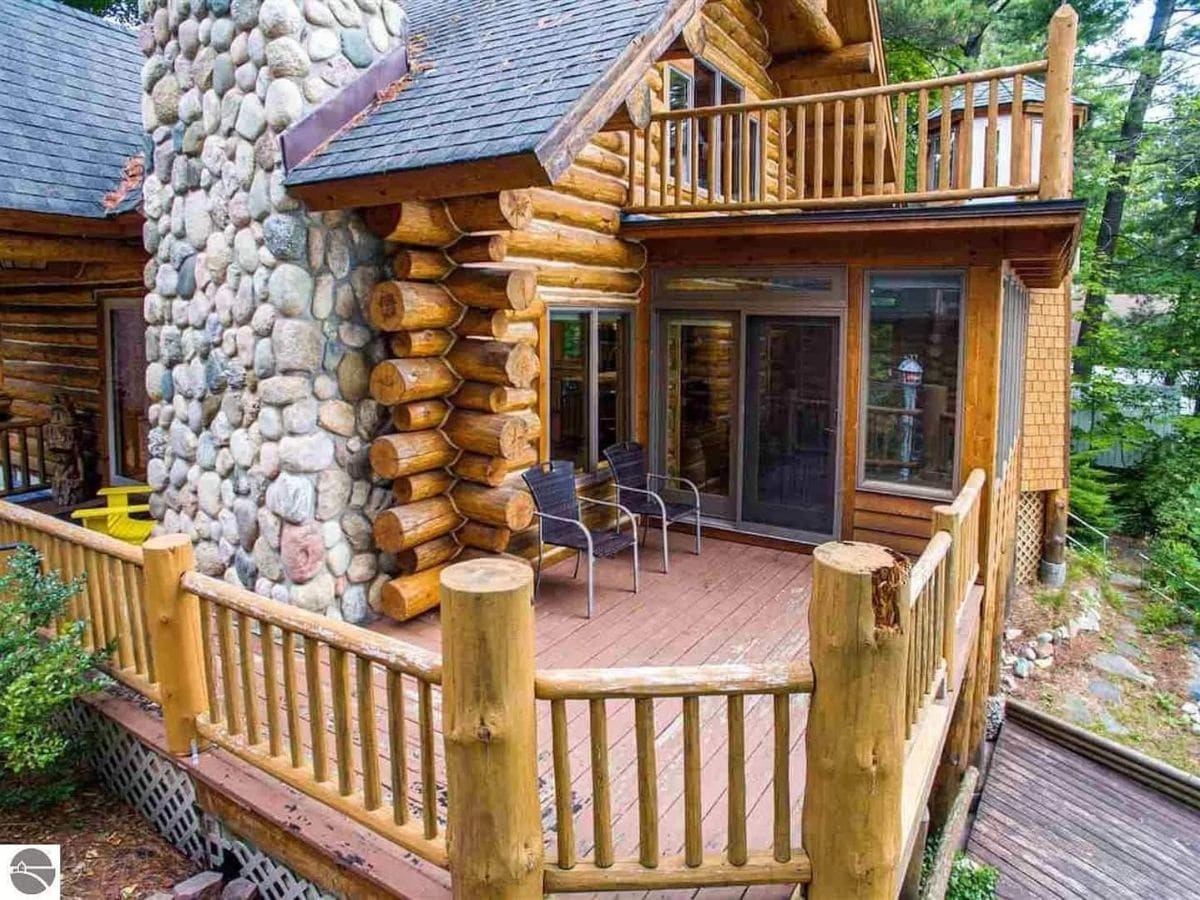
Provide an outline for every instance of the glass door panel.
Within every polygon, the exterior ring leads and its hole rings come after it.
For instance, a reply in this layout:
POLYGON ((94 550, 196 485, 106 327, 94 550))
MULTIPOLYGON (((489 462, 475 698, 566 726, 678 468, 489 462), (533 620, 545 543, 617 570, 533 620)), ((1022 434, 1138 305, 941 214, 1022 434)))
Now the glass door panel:
POLYGON ((743 452, 742 521, 819 535, 833 535, 835 528, 839 322, 833 317, 779 317, 751 315, 746 320, 745 444, 743 452))
POLYGON ((665 314, 663 318, 663 365, 665 388, 661 400, 665 473, 690 479, 700 488, 702 509, 705 514, 732 518, 734 514, 736 411, 738 360, 736 318, 729 316, 665 314))

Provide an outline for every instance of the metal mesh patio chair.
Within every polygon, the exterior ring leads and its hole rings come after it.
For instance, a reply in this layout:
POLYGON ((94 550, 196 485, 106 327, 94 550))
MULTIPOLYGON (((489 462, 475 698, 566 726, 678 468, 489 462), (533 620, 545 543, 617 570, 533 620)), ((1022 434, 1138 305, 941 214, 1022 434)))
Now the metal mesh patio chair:
POLYGON ((535 582, 535 591, 540 582, 544 544, 563 546, 577 550, 574 577, 578 574, 580 554, 587 553, 587 617, 592 617, 594 610, 594 558, 611 558, 631 546, 633 550, 634 593, 640 589, 636 516, 618 503, 577 496, 575 489, 575 474, 573 461, 556 460, 527 469, 522 475, 536 504, 539 535, 535 582), (580 503, 614 508, 615 531, 591 529, 581 521, 580 503), (620 515, 623 511, 630 518, 632 534, 620 532, 620 515))
MULTIPOLYGON (((642 445, 632 440, 606 448, 603 453, 617 486, 617 501, 638 515, 658 518, 661 524, 663 572, 669 571, 669 554, 667 530, 671 523, 692 517, 695 525, 695 551, 698 556, 701 551, 700 499, 697 485, 685 478, 646 472, 645 455, 642 445), (652 486, 658 482, 683 484, 690 488, 694 498, 692 503, 674 503, 666 501, 652 486)), ((650 529, 643 530, 643 542, 650 529)))

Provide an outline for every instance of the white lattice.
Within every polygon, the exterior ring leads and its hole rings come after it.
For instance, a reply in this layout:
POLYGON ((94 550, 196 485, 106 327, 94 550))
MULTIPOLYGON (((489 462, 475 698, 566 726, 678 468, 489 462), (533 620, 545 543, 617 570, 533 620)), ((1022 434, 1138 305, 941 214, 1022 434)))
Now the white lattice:
POLYGON ((199 809, 191 780, 185 771, 135 738, 131 734, 88 704, 76 703, 68 716, 77 733, 86 735, 86 760, 103 785, 139 811, 166 839, 201 866, 222 870, 228 877, 241 876, 253 882, 264 900, 333 900, 313 885, 225 828, 214 818, 199 809))
POLYGON ((1015 545, 1015 574, 1017 582, 1021 584, 1032 584, 1037 578, 1041 553, 1043 536, 1045 495, 1041 492, 1023 492, 1019 497, 1015 545))

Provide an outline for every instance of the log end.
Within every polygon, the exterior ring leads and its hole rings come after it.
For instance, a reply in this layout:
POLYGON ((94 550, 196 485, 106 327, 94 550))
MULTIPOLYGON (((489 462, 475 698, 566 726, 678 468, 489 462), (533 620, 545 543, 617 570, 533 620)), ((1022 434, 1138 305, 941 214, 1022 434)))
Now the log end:
POLYGON ((532 567, 526 563, 507 558, 480 558, 452 564, 441 571, 440 581, 443 589, 459 594, 480 595, 518 591, 524 588, 532 592, 533 578, 532 567))

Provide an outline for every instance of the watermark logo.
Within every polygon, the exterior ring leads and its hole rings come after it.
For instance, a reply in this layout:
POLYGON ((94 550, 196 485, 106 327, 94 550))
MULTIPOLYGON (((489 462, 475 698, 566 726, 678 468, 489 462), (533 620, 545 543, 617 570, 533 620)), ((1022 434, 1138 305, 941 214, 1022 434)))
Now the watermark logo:
POLYGON ((59 882, 60 862, 60 848, 56 845, 0 845, 0 857, 4 862, 5 875, 0 875, 0 897, 9 898, 37 897, 41 900, 58 900, 61 896, 61 886, 59 882))

